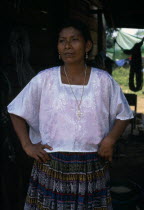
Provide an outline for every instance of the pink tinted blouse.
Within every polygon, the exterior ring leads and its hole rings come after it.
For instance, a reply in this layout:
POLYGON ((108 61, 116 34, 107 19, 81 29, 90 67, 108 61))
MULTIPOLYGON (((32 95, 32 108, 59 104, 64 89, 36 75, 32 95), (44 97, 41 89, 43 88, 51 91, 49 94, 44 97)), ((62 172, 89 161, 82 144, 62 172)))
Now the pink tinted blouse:
MULTIPOLYGON (((42 71, 32 79, 18 95, 8 106, 8 112, 24 118, 30 127, 30 133, 29 133, 32 143, 42 142, 42 144, 47 144, 54 148, 52 151, 46 150, 48 152, 66 151, 71 152, 96 152, 101 141, 110 131, 116 119, 125 120, 133 118, 132 112, 125 97, 116 81, 106 72, 102 70, 94 68, 91 68, 91 72, 88 84, 84 86, 84 92, 81 107, 82 115, 80 119, 77 115, 77 105, 76 100, 69 85, 67 84, 63 84, 61 80, 60 67, 58 66, 42 71)), ((80 100, 83 86, 81 85, 72 85, 73 92, 78 100, 80 100)))

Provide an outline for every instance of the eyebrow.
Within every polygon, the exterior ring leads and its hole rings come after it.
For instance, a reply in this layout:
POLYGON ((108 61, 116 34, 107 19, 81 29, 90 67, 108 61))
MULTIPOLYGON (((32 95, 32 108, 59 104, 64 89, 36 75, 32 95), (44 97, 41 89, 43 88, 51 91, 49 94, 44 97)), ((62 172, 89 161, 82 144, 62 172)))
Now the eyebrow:
MULTIPOLYGON (((73 35, 69 37, 77 37, 81 35, 79 34, 77 35, 73 35)), ((62 36, 59 36, 59 38, 65 38, 67 37, 62 36)))

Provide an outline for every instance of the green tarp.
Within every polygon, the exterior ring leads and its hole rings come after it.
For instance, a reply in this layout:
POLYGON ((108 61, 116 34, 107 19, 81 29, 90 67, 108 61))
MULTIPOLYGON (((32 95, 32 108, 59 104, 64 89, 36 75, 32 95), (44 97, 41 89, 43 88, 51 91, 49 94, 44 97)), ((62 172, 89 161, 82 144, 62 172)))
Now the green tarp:
MULTIPOLYGON (((131 57, 131 55, 126 55, 120 47, 120 46, 124 49, 130 50, 134 45, 142 40, 142 38, 137 37, 137 36, 126 33, 121 30, 120 30, 117 35, 115 39, 116 39, 116 41, 113 47, 114 48, 107 48, 107 52, 106 52, 108 57, 109 57, 113 60, 118 60, 125 59, 131 57)), ((143 58, 144 56, 144 42, 141 48, 142 56, 143 58)))

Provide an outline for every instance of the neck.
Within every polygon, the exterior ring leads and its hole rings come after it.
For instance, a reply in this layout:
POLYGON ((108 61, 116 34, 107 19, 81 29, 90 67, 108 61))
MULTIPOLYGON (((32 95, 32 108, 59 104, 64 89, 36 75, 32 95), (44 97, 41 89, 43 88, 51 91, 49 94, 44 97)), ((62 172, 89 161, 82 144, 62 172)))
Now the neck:
POLYGON ((76 75, 83 73, 85 69, 86 66, 84 62, 77 64, 64 64, 65 68, 69 75, 73 75, 78 74, 76 75))

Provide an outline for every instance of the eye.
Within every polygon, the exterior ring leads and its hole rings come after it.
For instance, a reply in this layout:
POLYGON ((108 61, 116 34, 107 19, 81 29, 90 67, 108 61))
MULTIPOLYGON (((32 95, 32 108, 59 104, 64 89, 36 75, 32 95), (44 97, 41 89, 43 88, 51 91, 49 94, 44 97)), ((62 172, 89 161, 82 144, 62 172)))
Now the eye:
POLYGON ((64 39, 60 39, 59 42, 60 43, 64 43, 66 41, 64 39))
POLYGON ((74 38, 71 40, 76 41, 78 40, 78 38, 74 38))

